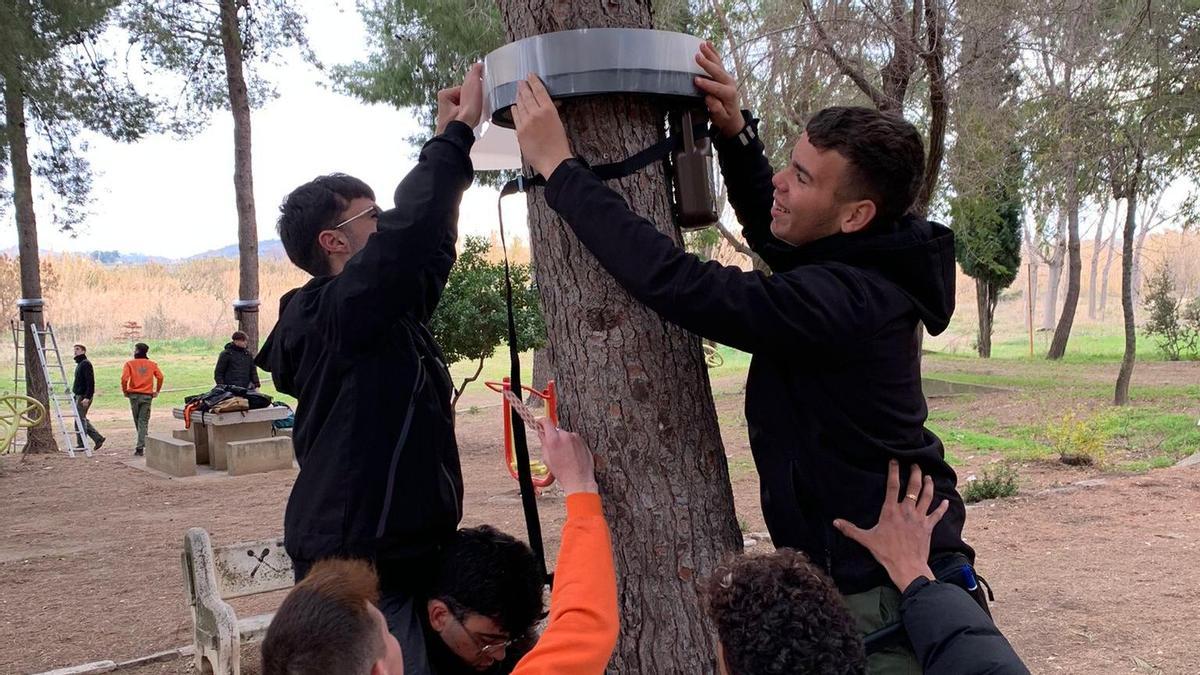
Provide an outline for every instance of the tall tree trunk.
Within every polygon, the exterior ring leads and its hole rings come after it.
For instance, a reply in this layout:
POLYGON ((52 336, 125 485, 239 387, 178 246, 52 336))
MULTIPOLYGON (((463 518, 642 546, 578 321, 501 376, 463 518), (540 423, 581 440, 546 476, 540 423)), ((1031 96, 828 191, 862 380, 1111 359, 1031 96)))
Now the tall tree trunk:
POLYGON ((1048 270, 1048 284, 1040 330, 1050 330, 1054 327, 1058 306, 1058 293, 1061 282, 1065 258, 1066 244, 1065 237, 1059 235, 1056 239, 1053 252, 1050 258, 1045 260, 1048 270))
POLYGON ((1067 197, 1066 202, 1069 240, 1067 252, 1068 264, 1067 290, 1063 309, 1046 357, 1053 360, 1060 359, 1064 356, 1078 304, 1080 288, 1081 265, 1079 223, 1079 197, 1076 164, 1072 160, 1067 173, 1067 197))
POLYGON ((1119 208, 1118 202, 1118 212, 1115 216, 1111 232, 1106 245, 1107 250, 1105 264, 1103 270, 1100 296, 1099 309, 1100 319, 1106 318, 1106 311, 1109 293, 1108 292, 1111 266, 1114 258, 1115 246, 1116 240, 1115 239, 1117 232, 1120 227, 1119 208))
MULTIPOLYGON (((581 434, 597 454, 598 477, 613 535, 620 594, 622 636, 610 670, 621 673, 715 673, 714 632, 704 613, 700 586, 727 554, 741 547, 726 462, 699 340, 636 303, 605 273, 546 204, 539 191, 528 195, 532 246, 541 271, 539 287, 548 332, 550 354, 558 376, 563 426, 581 434)), ((639 96, 607 96, 569 102, 561 109, 575 151, 588 161, 624 157, 657 141, 663 127, 663 110, 639 96)), ((650 0, 530 3, 519 0, 498 1, 509 40, 553 31, 594 27, 653 27, 650 0)), ((667 179, 658 163, 633 176, 610 183, 634 209, 680 242, 672 219, 667 179)))
POLYGON ((1129 404, 1129 388, 1136 357, 1136 335, 1133 290, 1134 236, 1136 232, 1136 218, 1137 186, 1136 177, 1126 196, 1128 200, 1123 242, 1122 267, 1122 304, 1125 338, 1124 352, 1115 388, 1114 405, 1125 405, 1129 404))
POLYGON ((1101 251, 1106 219, 1110 204, 1106 198, 1103 205, 1101 214, 1095 230, 1089 275, 1088 304, 1088 320, 1094 320, 1098 318, 1097 293, 1097 288, 1099 257, 1101 251))
POLYGON ((977 347, 978 355, 982 358, 991 358, 991 344, 993 320, 997 293, 994 293, 991 284, 983 279, 975 279, 978 319, 978 332, 977 347))
POLYGON ((248 334, 250 353, 256 353, 258 345, 258 307, 259 295, 257 230, 253 189, 250 105, 243 69, 243 47, 237 15, 238 8, 249 0, 220 0, 221 39, 224 55, 230 103, 234 121, 234 139, 235 159, 234 174, 235 198, 238 218, 239 266, 239 308, 236 313, 240 330, 248 334))
MULTIPOLYGON (((24 107, 25 103, 20 73, 7 71, 4 75, 4 94, 8 147, 14 187, 13 191, 17 226, 21 294, 23 299, 41 299, 40 260, 28 149, 28 139, 24 107)), ((21 308, 20 317, 26 326, 24 352, 27 395, 40 401, 48 410, 48 387, 30 328, 35 327, 40 330, 44 328, 43 307, 39 304, 21 308)), ((50 415, 46 414, 44 423, 28 430, 24 454, 51 453, 58 450, 50 422, 50 415)))

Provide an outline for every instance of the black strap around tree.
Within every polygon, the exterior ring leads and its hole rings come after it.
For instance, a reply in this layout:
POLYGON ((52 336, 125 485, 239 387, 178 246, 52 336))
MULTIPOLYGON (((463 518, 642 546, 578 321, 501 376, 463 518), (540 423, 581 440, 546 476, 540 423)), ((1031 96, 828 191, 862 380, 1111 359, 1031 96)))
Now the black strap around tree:
MULTIPOLYGON (((515 459, 517 463, 518 481, 529 541, 541 573, 549 585, 553 584, 553 573, 547 570, 541 529, 531 471, 525 426, 515 410, 510 410, 510 425, 512 430, 515 459)), ((546 177, 536 174, 531 177, 520 176, 502 185, 497 205, 501 243, 504 260, 506 305, 510 362, 510 387, 514 395, 523 400, 521 381, 520 362, 515 321, 512 284, 506 244, 501 203, 503 197, 525 191, 530 187, 546 185, 546 177)), ((629 176, 656 161, 667 159, 671 152, 682 147, 683 142, 681 134, 673 134, 619 162, 597 165, 589 168, 602 180, 610 180, 629 176)), ((694 138, 711 135, 707 125, 695 125, 694 138)))

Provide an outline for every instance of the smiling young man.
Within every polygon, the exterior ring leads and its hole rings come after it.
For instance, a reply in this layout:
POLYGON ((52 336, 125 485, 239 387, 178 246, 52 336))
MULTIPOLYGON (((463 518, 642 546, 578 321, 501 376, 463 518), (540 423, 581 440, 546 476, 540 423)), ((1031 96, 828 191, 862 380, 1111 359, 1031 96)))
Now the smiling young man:
MULTIPOLYGON (((544 196, 601 264, 631 295, 670 321, 700 335, 753 354, 747 382, 745 409, 753 455, 760 475, 762 510, 776 546, 799 549, 832 577, 865 634, 885 625, 900 603, 900 592, 865 548, 838 535, 832 520, 839 518, 865 527, 873 521, 885 490, 888 463, 892 458, 932 476, 938 496, 949 502, 948 512, 932 534, 932 556, 970 564, 975 554, 961 538, 965 510, 940 440, 923 426, 928 413, 921 387, 919 346, 915 334, 920 321, 935 335, 946 328, 954 308, 954 239, 949 229, 908 213, 923 175, 924 153, 918 132, 903 119, 863 108, 831 107, 814 115, 792 149, 789 165, 773 175, 752 119, 740 110, 736 85, 709 44, 695 58, 711 79, 697 78, 718 135, 716 142, 729 197, 749 243, 773 269, 771 276, 698 260, 660 233, 573 155, 555 106, 536 75, 521 84, 513 117, 525 161, 548 179, 544 196)), ((910 650, 896 647, 872 656, 873 672, 920 672, 910 650)))
POLYGON ((409 675, 423 675, 423 639, 413 597, 424 592, 442 545, 453 537, 462 514, 462 478, 450 404, 451 385, 442 354, 427 328, 456 256, 458 206, 474 175, 469 155, 482 107, 481 65, 474 66, 461 85, 438 93, 437 134, 422 148, 417 164, 396 188, 394 209, 381 210, 369 185, 343 173, 324 176, 297 188, 283 202, 278 227, 288 258, 315 278, 281 298, 279 320, 258 354, 256 365, 271 373, 276 389, 298 398, 293 446, 300 468, 284 514, 285 545, 300 581, 315 562, 330 557, 365 559, 375 564, 381 582, 378 607, 403 645, 409 675))

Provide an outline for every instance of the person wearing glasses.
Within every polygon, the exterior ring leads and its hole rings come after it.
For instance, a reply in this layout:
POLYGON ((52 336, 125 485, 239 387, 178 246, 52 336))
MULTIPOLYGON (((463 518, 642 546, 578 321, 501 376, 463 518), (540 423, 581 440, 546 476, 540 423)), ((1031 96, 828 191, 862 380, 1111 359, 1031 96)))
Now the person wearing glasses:
MULTIPOLYGON (((257 366, 270 373, 277 390, 298 398, 293 443, 300 469, 288 501, 284 522, 285 544, 299 582, 317 561, 331 557, 361 559, 375 565, 381 586, 378 606, 406 653, 419 654, 422 633, 413 598, 424 595, 442 545, 454 535, 462 515, 462 479, 450 400, 452 388, 442 353, 427 327, 456 257, 458 206, 474 175, 469 153, 482 109, 482 65, 474 65, 460 86, 439 91, 436 135, 423 146, 417 164, 394 191, 395 208, 382 210, 372 189, 358 178, 338 173, 322 176, 293 190, 281 204, 278 231, 290 260, 314 278, 280 298, 279 319, 256 357, 257 366)), ((406 662, 410 674, 421 675, 427 665, 406 662)))
MULTIPOLYGON (((617 590, 610 531, 603 515, 592 454, 580 437, 541 421, 539 431, 545 460, 564 491, 566 511, 547 626, 530 650, 534 625, 542 611, 542 584, 529 546, 487 526, 461 530, 446 549, 422 619, 427 636, 431 672, 440 675, 464 673, 511 673, 515 675, 602 675, 618 640, 617 590)), ((263 675, 322 675, 335 672, 351 675, 412 675, 414 671, 406 667, 418 645, 405 645, 402 653, 384 627, 375 571, 358 561, 328 560, 316 564, 308 577, 289 592, 274 617, 262 645, 263 675)))

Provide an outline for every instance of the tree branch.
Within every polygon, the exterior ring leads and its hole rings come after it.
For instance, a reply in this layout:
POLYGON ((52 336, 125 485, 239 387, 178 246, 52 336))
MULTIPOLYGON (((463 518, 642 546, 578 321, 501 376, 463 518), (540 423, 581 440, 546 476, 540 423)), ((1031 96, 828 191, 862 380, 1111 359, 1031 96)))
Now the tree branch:
POLYGON ((857 87, 867 95, 878 109, 887 109, 887 99, 883 93, 868 81, 861 69, 856 68, 843 57, 833 44, 823 25, 813 9, 811 0, 803 0, 804 11, 817 34, 823 50, 833 61, 841 73, 853 81, 857 87))

